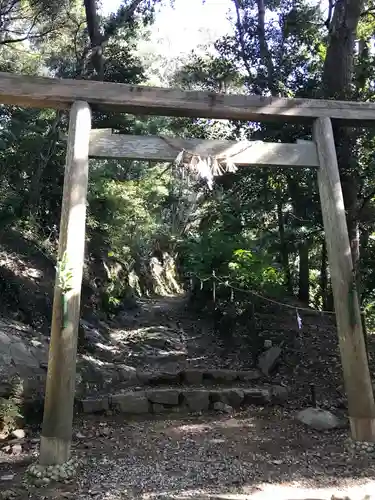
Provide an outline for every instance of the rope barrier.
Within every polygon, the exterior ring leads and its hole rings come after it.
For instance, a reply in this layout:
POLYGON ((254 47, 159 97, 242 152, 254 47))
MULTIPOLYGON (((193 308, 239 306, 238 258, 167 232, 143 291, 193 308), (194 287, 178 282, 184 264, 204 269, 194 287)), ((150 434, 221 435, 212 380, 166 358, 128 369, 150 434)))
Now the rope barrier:
POLYGON ((217 281, 221 284, 239 292, 244 293, 255 296, 265 301, 287 308, 295 310, 308 312, 310 313, 335 315, 334 311, 317 310, 305 307, 301 307, 288 304, 272 299, 252 290, 237 287, 230 284, 231 283, 221 281, 216 277, 217 281))
MULTIPOLYGON (((301 307, 285 303, 265 296, 256 291, 242 288, 232 285, 228 280, 224 281, 222 280, 229 277, 225 277, 219 278, 216 274, 214 270, 212 276, 206 278, 202 278, 194 273, 190 273, 190 276, 196 277, 202 284, 206 282, 212 280, 214 285, 215 281, 216 282, 232 290, 251 295, 255 296, 267 302, 275 304, 281 307, 283 307, 297 311, 305 312, 322 315, 335 315, 335 311, 322 310, 318 310, 306 307, 301 307)), ((214 301, 216 297, 216 287, 214 287, 214 301)))

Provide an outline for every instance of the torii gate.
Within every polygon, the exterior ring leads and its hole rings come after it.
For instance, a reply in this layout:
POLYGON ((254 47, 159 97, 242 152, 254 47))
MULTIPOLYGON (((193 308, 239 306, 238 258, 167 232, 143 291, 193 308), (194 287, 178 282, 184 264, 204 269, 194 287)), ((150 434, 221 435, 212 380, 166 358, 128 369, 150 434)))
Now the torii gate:
POLYGON ((43 466, 67 462, 70 455, 75 385, 77 339, 84 254, 85 226, 89 156, 166 161, 172 161, 183 148, 201 155, 227 155, 236 145, 229 141, 205 141, 194 139, 187 140, 144 136, 111 135, 108 131, 91 130, 91 109, 115 110, 137 114, 152 114, 187 117, 200 117, 254 121, 309 122, 313 127, 313 142, 303 141, 297 144, 259 143, 231 157, 236 165, 259 165, 316 168, 327 245, 345 386, 348 399, 350 425, 353 439, 361 441, 375 441, 375 405, 364 340, 347 228, 344 205, 332 128, 331 118, 348 125, 375 126, 375 104, 371 103, 264 97, 240 95, 230 95, 81 80, 61 80, 0 73, 0 103, 40 108, 70 109, 70 116, 60 230, 58 258, 59 270, 56 278, 43 426, 41 439, 40 462, 43 466))

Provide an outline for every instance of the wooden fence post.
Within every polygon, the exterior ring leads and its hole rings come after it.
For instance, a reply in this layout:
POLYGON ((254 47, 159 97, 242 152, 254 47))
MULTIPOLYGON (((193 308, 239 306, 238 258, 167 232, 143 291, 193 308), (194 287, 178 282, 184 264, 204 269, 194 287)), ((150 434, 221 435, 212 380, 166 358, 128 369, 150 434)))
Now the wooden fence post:
POLYGON ((89 139, 91 127, 91 111, 87 102, 77 101, 71 106, 67 148, 59 240, 58 259, 54 296, 45 401, 40 453, 40 464, 45 465, 61 464, 69 460, 70 455, 75 387, 77 342, 80 311, 80 302, 84 257, 86 205, 87 196, 89 139))
POLYGON ((330 118, 319 118, 314 123, 313 134, 317 147, 320 166, 318 173, 318 182, 332 284, 337 325, 345 388, 347 393, 349 414, 352 438, 359 441, 375 441, 375 405, 365 346, 358 297, 355 285, 356 281, 354 273, 346 221, 344 203, 339 173, 332 126, 330 118))

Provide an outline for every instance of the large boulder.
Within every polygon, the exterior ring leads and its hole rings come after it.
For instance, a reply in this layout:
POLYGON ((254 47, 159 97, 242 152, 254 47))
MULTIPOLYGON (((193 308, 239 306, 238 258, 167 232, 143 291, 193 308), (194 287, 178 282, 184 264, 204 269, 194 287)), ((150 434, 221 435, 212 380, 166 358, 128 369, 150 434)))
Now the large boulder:
POLYGON ((48 345, 47 341, 43 336, 38 334, 28 327, 14 320, 10 320, 0 319, 0 397, 6 398, 13 394, 15 390, 21 398, 29 398, 33 397, 44 389, 48 355, 48 345))
POLYGON ((309 407, 301 411, 297 414, 296 419, 302 423, 316 430, 330 430, 338 428, 342 428, 346 426, 346 422, 342 420, 329 411, 318 408, 309 407))
MULTIPOLYGON (((24 412, 26 407, 43 407, 45 386, 48 364, 48 357, 49 341, 48 337, 23 324, 11 319, 0 318, 0 398, 8 398, 16 393, 24 412)), ((115 384, 119 383, 123 385, 138 384, 135 369, 125 366, 101 360, 93 355, 80 353, 77 360, 76 391, 76 399, 85 399, 91 395, 101 391, 108 392, 115 384)))
POLYGON ((281 348, 277 346, 273 346, 265 351, 259 356, 258 361, 258 367, 261 372, 266 376, 268 376, 270 371, 276 366, 278 362, 282 352, 281 348))

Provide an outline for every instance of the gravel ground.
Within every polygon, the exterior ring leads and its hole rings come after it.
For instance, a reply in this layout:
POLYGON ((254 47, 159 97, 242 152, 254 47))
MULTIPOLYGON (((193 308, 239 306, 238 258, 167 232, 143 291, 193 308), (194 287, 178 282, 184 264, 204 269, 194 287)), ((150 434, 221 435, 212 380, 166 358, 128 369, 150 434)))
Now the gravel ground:
POLYGON ((1 498, 26 499, 51 499, 74 498, 78 500, 90 499, 185 500, 291 500, 297 498, 305 500, 330 499, 332 495, 342 498, 349 494, 350 500, 375 500, 375 482, 371 482, 375 472, 375 458, 350 456, 345 447, 348 432, 338 431, 319 433, 307 429, 295 421, 290 411, 278 409, 250 408, 231 416, 204 416, 124 421, 123 417, 94 417, 76 422, 75 431, 74 454, 84 462, 77 478, 73 483, 36 490, 20 486, 25 469, 37 452, 36 443, 27 450, 26 444, 22 454, 15 456, 2 452, 0 459, 1 498))

